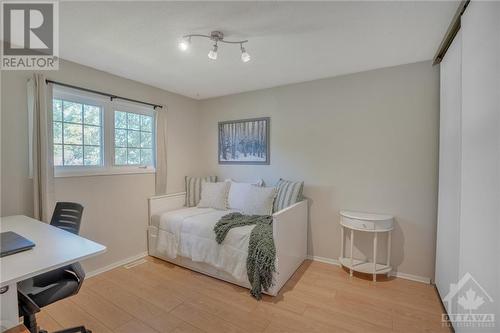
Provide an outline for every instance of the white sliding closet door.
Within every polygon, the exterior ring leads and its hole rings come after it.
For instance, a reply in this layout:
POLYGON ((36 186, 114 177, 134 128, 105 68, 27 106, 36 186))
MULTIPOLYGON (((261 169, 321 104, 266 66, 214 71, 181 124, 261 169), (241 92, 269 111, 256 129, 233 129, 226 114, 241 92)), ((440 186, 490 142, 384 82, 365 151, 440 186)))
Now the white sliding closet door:
POLYGON ((459 276, 460 191, 461 185, 461 114, 462 99, 461 92, 462 87, 461 74, 462 66, 461 51, 462 45, 460 30, 440 65, 440 133, 439 174, 438 217, 435 282, 442 298, 449 292, 450 283, 457 283, 459 276))
MULTIPOLYGON (((462 17, 462 170, 460 244, 460 275, 470 272, 493 299, 493 305, 488 307, 484 305, 479 309, 485 313, 496 311, 497 327, 491 331, 500 332, 500 315, 499 311, 500 295, 500 249, 499 245, 500 241, 500 2, 472 1, 462 17)), ((457 329, 458 332, 471 331, 466 329, 457 329)))
POLYGON ((447 309, 449 314, 465 313, 472 314, 495 314, 497 327, 466 326, 471 322, 453 322, 456 332, 500 332, 500 145, 500 2, 471 1, 462 16, 460 30, 441 63, 441 92, 439 198, 436 261, 436 284, 444 303, 448 307, 445 298, 452 283, 456 283, 469 272, 482 288, 472 288, 465 284, 451 294, 450 300, 452 309, 447 309), (467 292, 479 292, 467 296, 467 292), (457 302, 461 297, 463 302, 457 302))

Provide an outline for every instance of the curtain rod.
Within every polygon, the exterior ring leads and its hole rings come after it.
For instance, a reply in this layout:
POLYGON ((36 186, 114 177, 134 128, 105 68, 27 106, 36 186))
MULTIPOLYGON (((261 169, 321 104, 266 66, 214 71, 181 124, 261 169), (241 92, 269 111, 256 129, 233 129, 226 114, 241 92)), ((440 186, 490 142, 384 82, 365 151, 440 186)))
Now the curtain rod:
POLYGON ((461 26, 461 16, 465 11, 471 0, 467 0, 465 1, 461 1, 453 18, 443 39, 433 59, 433 65, 439 64, 444 57, 448 49, 451 45, 461 26))
POLYGON ((75 89, 87 92, 105 96, 109 97, 111 100, 116 99, 142 104, 146 105, 151 106, 154 108, 162 108, 162 106, 160 105, 128 98, 115 95, 104 92, 89 89, 72 85, 55 81, 47 79, 46 78, 46 83, 51 83, 57 85, 75 89))

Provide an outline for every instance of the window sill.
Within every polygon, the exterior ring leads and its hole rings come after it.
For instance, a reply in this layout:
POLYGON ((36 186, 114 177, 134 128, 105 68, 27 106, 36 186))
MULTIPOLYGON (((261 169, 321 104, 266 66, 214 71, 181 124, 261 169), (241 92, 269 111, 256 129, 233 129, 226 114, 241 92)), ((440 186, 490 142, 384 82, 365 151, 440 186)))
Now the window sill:
POLYGON ((154 174, 156 171, 154 167, 123 167, 101 168, 85 168, 85 169, 76 167, 70 168, 64 167, 56 167, 54 171, 54 177, 58 178, 79 177, 94 176, 121 175, 134 174, 154 174))

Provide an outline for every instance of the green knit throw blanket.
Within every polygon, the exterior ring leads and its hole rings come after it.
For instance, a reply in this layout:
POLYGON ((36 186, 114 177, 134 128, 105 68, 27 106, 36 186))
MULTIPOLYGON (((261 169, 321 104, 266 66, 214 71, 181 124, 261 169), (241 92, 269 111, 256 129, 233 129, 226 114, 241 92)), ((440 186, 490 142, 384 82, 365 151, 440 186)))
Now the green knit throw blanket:
POLYGON ((231 213, 221 218, 214 227, 217 243, 221 244, 227 234, 232 228, 255 224, 250 236, 247 261, 247 273, 249 281, 252 287, 251 291, 251 295, 259 300, 262 298, 262 290, 266 291, 273 285, 273 272, 275 272, 275 265, 276 251, 273 237, 272 220, 272 216, 250 215, 244 215, 240 213, 231 213))

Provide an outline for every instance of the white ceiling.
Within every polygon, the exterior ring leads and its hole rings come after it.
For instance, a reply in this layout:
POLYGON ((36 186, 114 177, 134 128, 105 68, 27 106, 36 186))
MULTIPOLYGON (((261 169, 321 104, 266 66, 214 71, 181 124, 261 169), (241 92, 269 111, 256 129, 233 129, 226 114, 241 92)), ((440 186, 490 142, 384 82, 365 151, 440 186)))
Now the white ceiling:
POLYGON ((439 44, 457 7, 457 3, 452 1, 442 2, 415 1, 395 2, 350 2, 60 2, 60 54, 62 58, 194 98, 201 99, 350 73, 431 59, 439 44), (216 62, 206 58, 212 43, 207 39, 194 39, 189 53, 180 52, 177 45, 180 36, 190 33, 208 34, 211 30, 219 30, 225 33, 227 39, 249 39, 247 50, 253 58, 249 63, 241 63, 239 45, 222 44, 219 48, 219 58, 216 62))

